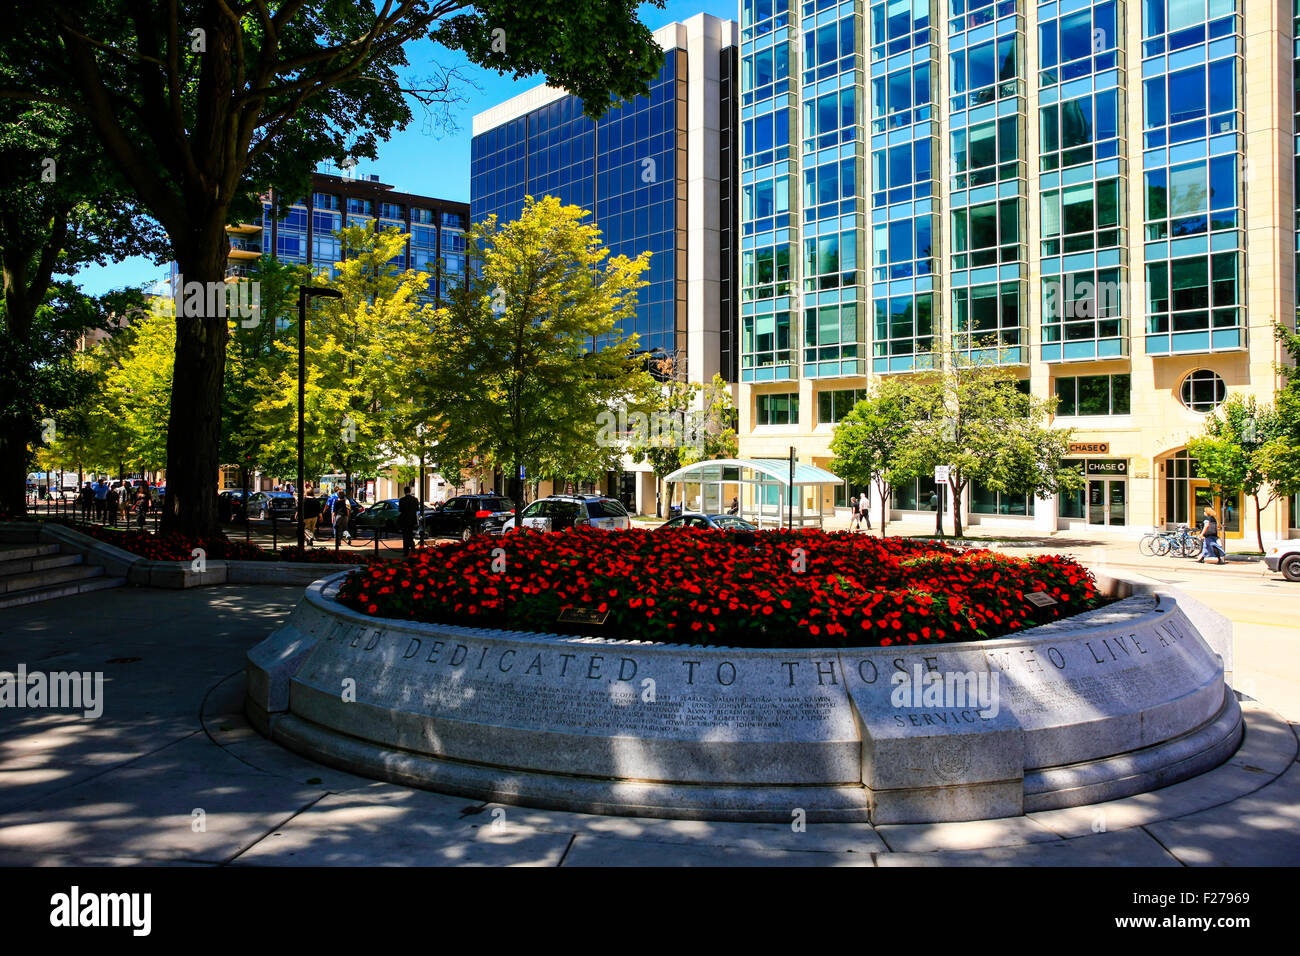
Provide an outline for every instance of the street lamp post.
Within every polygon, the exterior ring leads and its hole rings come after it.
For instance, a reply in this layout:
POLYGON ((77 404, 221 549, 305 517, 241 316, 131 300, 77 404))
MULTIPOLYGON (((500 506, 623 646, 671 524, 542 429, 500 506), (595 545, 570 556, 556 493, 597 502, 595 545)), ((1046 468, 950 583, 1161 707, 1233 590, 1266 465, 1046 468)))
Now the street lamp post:
POLYGON ((304 499, 305 494, 304 455, 304 436, 306 312, 307 299, 311 297, 342 298, 342 293, 333 289, 300 285, 298 300, 298 383, 297 406, 297 480, 298 546, 300 553, 305 549, 305 522, 304 499))

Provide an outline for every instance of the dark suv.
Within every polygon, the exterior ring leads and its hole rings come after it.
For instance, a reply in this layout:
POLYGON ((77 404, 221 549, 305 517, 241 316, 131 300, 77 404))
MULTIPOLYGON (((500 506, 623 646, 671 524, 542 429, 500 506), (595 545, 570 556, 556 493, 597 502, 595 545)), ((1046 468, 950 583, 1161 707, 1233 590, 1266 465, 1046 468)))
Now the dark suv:
POLYGON ((429 536, 452 536, 468 542, 475 534, 489 533, 500 533, 505 522, 513 517, 514 503, 509 498, 493 494, 455 496, 438 506, 424 517, 425 534, 429 536))

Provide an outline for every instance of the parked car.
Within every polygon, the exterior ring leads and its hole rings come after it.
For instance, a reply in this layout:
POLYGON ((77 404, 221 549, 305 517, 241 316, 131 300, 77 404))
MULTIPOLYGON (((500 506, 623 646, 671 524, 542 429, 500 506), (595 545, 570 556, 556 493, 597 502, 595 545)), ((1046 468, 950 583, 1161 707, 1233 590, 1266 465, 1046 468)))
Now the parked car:
MULTIPOLYGON (((229 490, 218 494, 218 514, 224 521, 229 515, 231 520, 243 518, 245 507, 244 494, 242 490, 229 490)), ((155 489, 155 495, 158 496, 159 491, 155 489)))
POLYGON ((377 528, 383 531, 398 531, 399 499, 388 499, 379 501, 366 508, 349 521, 350 529, 354 534, 359 530, 368 530, 372 531, 377 528))
POLYGON ((427 536, 455 536, 466 542, 476 534, 501 532, 506 521, 513 517, 514 503, 510 498, 492 494, 454 496, 424 515, 424 528, 427 536))
POLYGON ((1283 541, 1273 547, 1265 557, 1265 563, 1269 570, 1276 572, 1280 571, 1288 581, 1300 582, 1300 538, 1287 541, 1283 541))
POLYGON ((758 526, 744 519, 728 514, 687 513, 673 518, 659 526, 656 530, 687 528, 715 529, 729 531, 758 531, 758 526))
POLYGON ((269 520, 272 516, 280 520, 292 520, 296 510, 296 496, 287 492, 266 491, 249 494, 247 509, 250 516, 259 520, 269 520))
MULTIPOLYGON (((556 531, 576 527, 588 526, 605 530, 626 530, 631 528, 631 519, 624 505, 616 499, 598 495, 553 495, 533 502, 522 511, 520 518, 522 527, 545 531, 556 531)), ((512 515, 503 525, 503 531, 511 530, 516 526, 512 515)))

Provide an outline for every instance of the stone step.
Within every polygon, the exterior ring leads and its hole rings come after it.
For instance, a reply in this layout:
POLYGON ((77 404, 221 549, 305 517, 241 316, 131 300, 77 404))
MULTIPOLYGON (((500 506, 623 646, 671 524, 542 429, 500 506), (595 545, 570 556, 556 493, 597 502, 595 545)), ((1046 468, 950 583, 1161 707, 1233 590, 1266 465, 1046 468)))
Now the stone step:
POLYGON ((122 586, 126 579, 122 577, 108 577, 102 575, 102 569, 98 569, 100 576, 92 577, 39 587, 5 593, 0 593, 0 609, 18 606, 110 588, 122 586))
POLYGON ((0 594, 10 594, 18 591, 41 588, 105 575, 104 567, 91 566, 80 563, 81 555, 75 555, 79 563, 60 567, 0 576, 0 594))
POLYGON ((0 543, 18 545, 39 543, 40 526, 34 523, 17 522, 7 527, 0 528, 0 543))
POLYGON ((56 544, 31 544, 29 545, 17 545, 0 547, 0 562, 6 562, 30 558, 41 557, 60 553, 60 546, 56 544))
POLYGON ((84 563, 83 555, 75 553, 61 553, 56 546, 50 549, 54 553, 16 558, 10 557, 9 553, 0 549, 0 577, 29 572, 34 572, 84 563))

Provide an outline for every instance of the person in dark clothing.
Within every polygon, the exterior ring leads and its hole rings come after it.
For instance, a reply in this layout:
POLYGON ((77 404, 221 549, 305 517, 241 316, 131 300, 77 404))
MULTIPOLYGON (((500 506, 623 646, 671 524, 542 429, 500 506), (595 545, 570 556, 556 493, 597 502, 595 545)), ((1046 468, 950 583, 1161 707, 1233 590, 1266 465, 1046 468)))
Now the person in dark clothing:
POLYGON ((120 499, 120 494, 117 487, 113 486, 108 489, 105 496, 106 523, 113 527, 117 527, 120 499))
POLYGON ((305 543, 309 546, 314 545, 314 540, 321 513, 321 502, 315 495, 314 490, 309 487, 306 492, 303 501, 303 513, 302 518, 305 524, 305 543))
POLYGON ((82 512, 82 518, 84 523, 89 523, 92 509, 93 509, 95 500, 95 494, 94 489, 90 483, 86 482, 81 490, 79 498, 82 512))
POLYGON ((1207 556, 1214 556, 1218 559, 1217 563, 1221 565, 1226 563, 1226 553, 1219 542, 1218 522, 1212 509, 1207 507, 1203 510, 1205 520, 1202 530, 1203 552, 1197 563, 1204 563, 1207 556))
POLYGON ((415 548, 414 533, 419 510, 419 502, 412 492, 412 488, 407 486, 403 497, 399 501, 399 517, 398 522, 403 538, 403 554, 408 554, 415 548))

